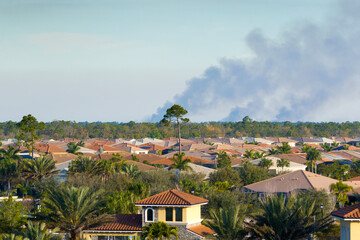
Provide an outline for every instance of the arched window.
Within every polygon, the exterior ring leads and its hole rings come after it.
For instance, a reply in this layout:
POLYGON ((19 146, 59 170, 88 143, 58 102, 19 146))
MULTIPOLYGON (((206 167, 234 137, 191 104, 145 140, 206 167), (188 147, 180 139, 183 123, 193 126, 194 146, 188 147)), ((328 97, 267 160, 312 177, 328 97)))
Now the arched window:
POLYGON ((154 210, 152 208, 148 208, 147 210, 146 208, 146 212, 145 216, 146 222, 153 222, 154 220, 154 210))

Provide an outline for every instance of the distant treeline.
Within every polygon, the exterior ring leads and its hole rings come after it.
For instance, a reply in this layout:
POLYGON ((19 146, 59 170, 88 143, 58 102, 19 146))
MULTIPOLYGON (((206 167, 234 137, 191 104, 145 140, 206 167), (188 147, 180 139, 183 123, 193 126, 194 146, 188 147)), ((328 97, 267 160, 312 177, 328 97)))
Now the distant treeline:
MULTIPOLYGON (((271 136, 272 137, 312 137, 310 136, 327 137, 334 136, 349 137, 360 136, 360 122, 350 122, 338 123, 334 122, 318 123, 309 122, 305 123, 301 122, 296 123, 286 122, 260 122, 254 121, 246 116, 242 121, 236 122, 218 122, 196 123, 188 123, 181 126, 182 138, 205 137, 240 137, 244 136, 259 137, 271 136)), ((176 132, 174 126, 165 126, 159 123, 136 123, 132 121, 125 123, 109 122, 105 123, 101 122, 84 122, 62 121, 53 121, 46 124, 46 128, 38 133, 41 138, 50 138, 54 139, 69 138, 85 139, 90 138, 105 138, 109 139, 122 138, 133 138, 137 139, 146 137, 159 138, 163 138, 176 136, 176 132)), ((9 121, 0 123, 0 139, 12 138, 16 138, 18 130, 15 122, 9 121)))

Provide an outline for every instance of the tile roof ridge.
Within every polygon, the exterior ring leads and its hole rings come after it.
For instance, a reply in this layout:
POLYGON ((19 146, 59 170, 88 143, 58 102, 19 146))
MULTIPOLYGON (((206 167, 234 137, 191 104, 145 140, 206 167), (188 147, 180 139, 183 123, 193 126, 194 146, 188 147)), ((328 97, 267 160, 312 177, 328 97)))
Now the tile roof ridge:
POLYGON ((181 191, 176 189, 172 189, 168 191, 170 191, 170 192, 178 197, 188 204, 191 205, 193 205, 188 201, 184 199, 184 198, 180 196, 175 192, 173 191, 177 191, 183 193, 185 193, 181 191))
POLYGON ((304 176, 304 177, 309 183, 312 188, 315 189, 315 187, 314 186, 308 178, 307 175, 306 175, 304 170, 300 170, 304 176))
POLYGON ((296 170, 298 171, 294 171, 280 175, 267 179, 257 182, 247 185, 243 186, 244 187, 250 186, 260 183, 276 178, 282 177, 286 175, 293 174, 300 171, 304 171, 302 170, 296 170))

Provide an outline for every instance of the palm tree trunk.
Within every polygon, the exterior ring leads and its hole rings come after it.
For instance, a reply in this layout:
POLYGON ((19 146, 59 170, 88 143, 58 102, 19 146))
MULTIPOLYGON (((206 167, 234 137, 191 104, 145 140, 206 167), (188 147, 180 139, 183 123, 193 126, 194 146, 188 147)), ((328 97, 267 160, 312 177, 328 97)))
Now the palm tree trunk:
POLYGON ((8 196, 10 196, 10 191, 11 187, 10 178, 8 180, 8 196))
POLYGON ((78 238, 76 232, 72 230, 71 232, 70 230, 70 240, 77 240, 78 238))

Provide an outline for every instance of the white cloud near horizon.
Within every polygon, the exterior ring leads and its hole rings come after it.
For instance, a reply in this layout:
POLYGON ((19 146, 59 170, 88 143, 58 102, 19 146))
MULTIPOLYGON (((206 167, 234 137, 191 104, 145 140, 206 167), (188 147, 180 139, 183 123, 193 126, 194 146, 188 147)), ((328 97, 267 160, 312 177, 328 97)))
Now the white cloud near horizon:
POLYGON ((104 36, 94 35, 83 33, 61 32, 48 32, 44 33, 32 34, 27 36, 27 40, 31 43, 37 45, 42 48, 48 53, 59 54, 67 53, 75 51, 95 51, 113 48, 119 47, 123 47, 132 43, 130 42, 123 42, 113 37, 108 36, 104 36))

